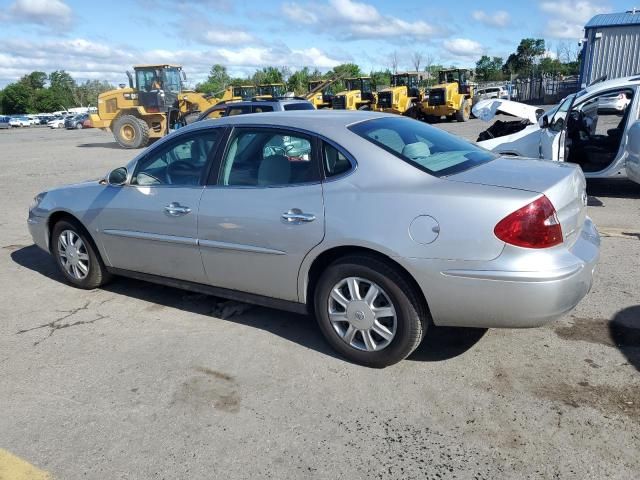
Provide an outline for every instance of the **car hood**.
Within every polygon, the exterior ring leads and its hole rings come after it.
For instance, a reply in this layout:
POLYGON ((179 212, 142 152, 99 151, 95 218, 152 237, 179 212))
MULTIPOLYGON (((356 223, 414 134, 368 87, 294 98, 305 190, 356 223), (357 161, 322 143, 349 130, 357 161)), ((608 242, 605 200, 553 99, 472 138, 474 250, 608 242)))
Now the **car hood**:
POLYGON ((480 100, 472 109, 474 115, 484 121, 489 121, 493 119, 497 113, 502 113, 526 119, 533 123, 537 123, 538 119, 545 111, 541 108, 509 100, 494 99, 480 100))

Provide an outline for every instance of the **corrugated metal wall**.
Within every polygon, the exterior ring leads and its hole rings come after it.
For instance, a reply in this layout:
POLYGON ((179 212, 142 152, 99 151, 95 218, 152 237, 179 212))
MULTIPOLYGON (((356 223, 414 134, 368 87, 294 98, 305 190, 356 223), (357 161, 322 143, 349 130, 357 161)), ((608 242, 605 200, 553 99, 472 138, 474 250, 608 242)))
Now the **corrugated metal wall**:
POLYGON ((622 77, 640 73, 640 25, 589 29, 587 36, 588 41, 584 59, 587 63, 582 82, 588 84, 592 81, 606 74, 609 79, 622 77), (602 33, 601 38, 595 38, 597 31, 602 33))

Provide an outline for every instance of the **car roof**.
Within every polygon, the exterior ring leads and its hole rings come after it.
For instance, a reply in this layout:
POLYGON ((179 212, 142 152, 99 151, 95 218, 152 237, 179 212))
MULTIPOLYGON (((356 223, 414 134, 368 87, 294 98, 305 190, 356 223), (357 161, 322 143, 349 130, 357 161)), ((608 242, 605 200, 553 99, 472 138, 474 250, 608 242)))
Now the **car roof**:
POLYGON ((586 87, 586 92, 589 93, 610 89, 610 88, 629 87, 640 85, 640 75, 635 75, 633 76, 625 77, 608 80, 596 83, 592 85, 586 87))
POLYGON ((274 99, 260 99, 252 100, 232 101, 222 104, 216 106, 224 107, 231 106, 253 106, 257 105, 280 104, 303 103, 312 103, 307 100, 300 98, 276 98, 274 99))
POLYGON ((404 118, 397 115, 366 111, 308 110, 294 110, 292 111, 269 112, 241 115, 198 121, 180 130, 184 131, 209 126, 230 125, 228 126, 256 125, 282 127, 292 127, 312 131, 321 134, 335 131, 336 127, 346 127, 352 124, 376 118, 404 118))

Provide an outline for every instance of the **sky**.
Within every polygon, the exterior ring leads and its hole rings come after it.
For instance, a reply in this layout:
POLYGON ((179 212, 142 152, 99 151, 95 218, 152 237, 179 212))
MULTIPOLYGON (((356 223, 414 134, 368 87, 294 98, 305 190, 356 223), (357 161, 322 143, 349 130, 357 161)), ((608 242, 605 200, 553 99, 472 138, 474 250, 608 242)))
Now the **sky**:
POLYGON ((125 71, 136 64, 168 62, 182 64, 191 84, 204 80, 212 64, 222 63, 233 76, 249 77, 257 68, 269 65, 286 66, 294 70, 307 66, 325 71, 340 63, 355 62, 365 71, 390 67, 393 52, 397 52, 399 70, 412 69, 412 54, 417 51, 434 64, 473 66, 482 54, 507 58, 523 37, 545 38, 552 57, 563 44, 576 49, 585 23, 595 14, 626 11, 634 6, 622 0, 495 0, 449 2, 425 0, 199 0, 109 0, 0 0, 0 88, 33 71, 67 70, 76 80, 97 79, 117 84, 126 82, 125 71))

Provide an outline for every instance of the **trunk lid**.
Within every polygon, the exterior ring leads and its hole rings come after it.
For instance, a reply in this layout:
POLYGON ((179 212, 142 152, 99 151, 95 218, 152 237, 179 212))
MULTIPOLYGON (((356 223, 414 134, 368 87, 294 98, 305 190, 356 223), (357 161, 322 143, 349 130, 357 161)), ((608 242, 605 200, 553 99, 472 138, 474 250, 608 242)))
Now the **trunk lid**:
POLYGON ((513 101, 500 99, 489 99, 479 101, 472 109, 473 114, 478 118, 487 122, 494 118, 497 113, 502 113, 525 119, 533 124, 537 123, 538 119, 545 112, 541 108, 513 101))
POLYGON ((556 210, 561 226, 565 243, 571 244, 575 242, 585 220, 587 203, 586 182, 581 169, 576 165, 549 161, 508 157, 501 157, 495 160, 463 172, 447 177, 449 181, 493 186, 528 191, 545 195, 551 202, 556 210))

